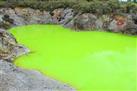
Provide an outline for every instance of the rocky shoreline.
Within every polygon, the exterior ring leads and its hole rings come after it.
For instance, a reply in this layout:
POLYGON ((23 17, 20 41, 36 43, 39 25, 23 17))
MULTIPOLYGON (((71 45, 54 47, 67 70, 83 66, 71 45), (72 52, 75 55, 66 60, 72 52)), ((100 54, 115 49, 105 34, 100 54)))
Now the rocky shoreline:
MULTIPOLYGON (((29 53, 30 50, 25 47, 17 42, 13 35, 6 30, 12 27, 17 26, 27 25, 28 23, 24 22, 26 21, 22 19, 20 15, 13 14, 12 9, 0 9, 0 46, 0 91, 75 91, 75 89, 69 86, 68 85, 52 79, 45 76, 36 71, 22 69, 17 67, 12 63, 14 60, 16 58, 22 55, 29 53)), ((34 22, 32 24, 36 23, 40 24, 42 24, 36 21, 34 17, 30 22, 34 22)), ((45 23, 44 21, 41 23, 45 23)), ((46 20, 48 19, 47 17, 46 20)))
POLYGON ((15 66, 11 63, 1 60, 0 61, 0 91, 75 91, 74 89, 70 87, 66 84, 62 84, 62 83, 45 76, 41 75, 42 74, 36 71, 30 70, 26 70, 19 68, 15 66))
POLYGON ((17 42, 14 36, 6 30, 2 29, 0 29, 0 91, 75 91, 75 89, 67 85, 55 80, 41 74, 40 72, 32 70, 28 70, 22 69, 18 67, 17 67, 12 63, 15 59, 16 58, 22 55, 24 55, 30 52, 30 50, 17 42))
POLYGON ((70 8, 65 8, 67 9, 61 8, 59 8, 52 11, 46 11, 37 9, 27 8, 18 7, 14 8, 0 8, 0 27, 3 28, 7 29, 16 26, 28 25, 33 24, 60 24, 66 27, 75 29, 76 30, 84 31, 87 30, 99 29, 105 31, 113 32, 117 32, 125 34, 133 35, 137 35, 137 14, 133 13, 130 14, 126 13, 120 13, 116 14, 110 13, 112 14, 106 14, 102 15, 90 13, 84 13, 78 12, 80 13, 74 13, 74 10, 70 8))
POLYGON ((99 15, 88 13, 80 13, 80 12, 76 14, 72 11, 74 10, 69 8, 64 9, 62 8, 56 9, 51 12, 52 11, 41 11, 37 9, 27 8, 15 7, 17 8, 0 8, 0 59, 0 91, 74 91, 76 90, 71 87, 66 85, 42 75, 38 72, 34 71, 30 71, 19 68, 14 65, 15 64, 9 63, 11 62, 16 58, 19 56, 29 53, 29 49, 28 49, 22 45, 18 44, 18 43, 12 34, 11 34, 6 30, 4 29, 8 29, 12 27, 25 25, 36 24, 60 24, 66 27, 75 29, 77 31, 85 31, 94 29, 98 29, 103 31, 105 30, 111 32, 117 32, 125 34, 133 35, 137 35, 137 14, 119 14, 103 15, 99 15))
POLYGON ((16 58, 24 54, 29 53, 30 50, 22 45, 18 44, 18 43, 13 35, 7 31, 3 29, 0 29, 0 59, 5 60, 11 62, 16 58))

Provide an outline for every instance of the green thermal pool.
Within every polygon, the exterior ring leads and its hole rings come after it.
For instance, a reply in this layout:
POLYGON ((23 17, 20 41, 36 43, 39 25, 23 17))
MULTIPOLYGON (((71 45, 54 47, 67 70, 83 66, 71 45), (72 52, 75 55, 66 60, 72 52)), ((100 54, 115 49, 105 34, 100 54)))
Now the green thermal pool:
POLYGON ((136 87, 137 67, 136 69, 137 63, 136 65, 137 59, 137 37, 133 36, 128 36, 117 34, 102 32, 89 31, 87 32, 77 32, 67 29, 64 28, 58 25, 28 25, 30 26, 17 27, 10 30, 20 43, 23 44, 29 48, 30 48, 31 52, 27 55, 25 55, 17 59, 15 62, 16 65, 26 69, 34 69, 39 71, 48 76, 58 80, 66 83, 77 89, 79 91, 136 91, 136 87))

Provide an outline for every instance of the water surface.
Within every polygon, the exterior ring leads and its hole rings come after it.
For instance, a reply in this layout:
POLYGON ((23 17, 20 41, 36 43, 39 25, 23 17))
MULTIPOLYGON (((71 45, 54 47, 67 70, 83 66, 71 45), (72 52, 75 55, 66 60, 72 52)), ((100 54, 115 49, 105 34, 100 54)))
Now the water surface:
POLYGON ((137 41, 137 37, 133 36, 128 36, 117 34, 102 32, 95 32, 88 31, 90 32, 75 32, 57 25, 29 25, 31 26, 27 26, 12 28, 11 31, 14 34, 18 41, 26 46, 31 49, 31 53, 27 55, 21 57, 16 60, 15 63, 18 66, 28 69, 34 69, 39 71, 46 75, 47 75, 53 78, 71 85, 79 91, 136 91, 136 74, 137 70, 136 65, 137 57, 137 44, 136 46, 137 41))

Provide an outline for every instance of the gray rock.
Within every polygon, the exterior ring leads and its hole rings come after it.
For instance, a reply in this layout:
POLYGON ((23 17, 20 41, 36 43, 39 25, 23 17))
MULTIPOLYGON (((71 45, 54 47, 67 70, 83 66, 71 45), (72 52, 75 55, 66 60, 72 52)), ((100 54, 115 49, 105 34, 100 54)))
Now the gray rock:
POLYGON ((68 23, 74 18, 74 14, 73 9, 70 9, 68 8, 64 10, 62 16, 60 17, 62 17, 60 21, 60 24, 66 25, 68 23))
MULTIPOLYGON (((16 10, 10 8, 6 10, 3 11, 5 11, 4 14, 9 15, 10 18, 13 19, 13 24, 14 26, 18 26, 25 25, 25 20, 19 15, 18 14, 16 10)), ((20 12, 21 12, 21 11, 20 10, 20 12)))
POLYGON ((67 22, 65 22, 67 23, 62 26, 69 28, 73 28, 74 30, 75 26, 74 25, 76 20, 79 15, 81 15, 81 13, 77 13, 79 14, 74 15, 72 19, 67 22))
POLYGON ((97 19, 95 23, 97 29, 103 29, 103 21, 99 19, 97 19))
POLYGON ((0 15, 0 22, 4 21, 3 20, 2 17, 3 19, 3 15, 0 15))
POLYGON ((44 11, 36 10, 29 8, 22 8, 24 9, 20 8, 15 8, 16 15, 20 18, 19 21, 21 21, 23 25, 26 24, 44 24, 51 23, 52 22, 52 18, 50 14, 48 13, 50 12, 44 11))
MULTIPOLYGON (((117 24, 117 20, 113 17, 111 16, 117 16, 117 15, 97 15, 99 16, 89 13, 82 13, 84 14, 79 13, 76 15, 74 15, 73 9, 67 8, 66 9, 60 8, 53 10, 52 14, 48 13, 51 11, 41 11, 37 9, 27 8, 20 8, 18 7, 14 9, 8 8, 1 8, 0 11, 0 28, 8 29, 14 26, 28 25, 31 24, 60 24, 66 27, 81 30, 87 30, 94 29, 109 30, 113 32, 122 32, 126 25, 128 20, 131 20, 135 24, 137 24, 137 15, 135 14, 122 14, 122 16, 126 17, 127 19, 127 21, 124 22, 125 24, 121 26, 118 26, 117 24)), ((135 28, 134 26, 134 30, 135 32, 135 28)), ((132 29, 131 27, 130 29, 132 29)), ((131 33, 130 31, 129 33, 131 33)))
POLYGON ((65 13, 64 15, 64 9, 62 8, 58 8, 60 9, 56 9, 52 11, 52 23, 57 24, 59 24, 62 18, 64 18, 65 13))
POLYGON ((111 21, 113 20, 110 15, 103 15, 99 16, 99 18, 103 23, 102 29, 106 30, 105 29, 107 30, 111 21))
POLYGON ((74 21, 74 25, 75 29, 89 29, 96 28, 96 23, 97 17, 95 15, 88 13, 84 13, 86 14, 79 15, 74 21))
POLYGON ((129 16, 124 16, 116 15, 114 19, 113 17, 113 20, 109 23, 108 28, 110 30, 113 32, 120 32, 124 30, 127 25, 128 19, 129 21, 129 16))
POLYGON ((11 63, 9 63, 5 61, 0 60, 0 91, 76 91, 73 88, 59 82, 48 77, 44 76, 38 72, 36 71, 26 70, 19 68, 18 68, 11 63))
POLYGON ((41 19, 43 24, 53 23, 52 22, 52 17, 49 12, 45 11, 43 11, 43 17, 41 19))
MULTIPOLYGON (((13 9, 9 8, 2 8, 1 10, 0 8, 0 13, 1 17, 0 19, 3 23, 4 20, 2 18, 4 15, 8 15, 10 19, 13 19, 13 23, 10 23, 11 26, 18 26, 32 24, 45 24, 50 23, 52 22, 52 18, 50 14, 48 13, 50 12, 44 11, 36 10, 29 8, 17 8, 13 9)), ((3 25, 4 27, 4 24, 3 25)))
POLYGON ((137 14, 133 14, 132 17, 134 24, 137 24, 137 14))
POLYGON ((29 24, 45 24, 53 22, 52 21, 51 15, 49 14, 50 13, 45 11, 41 12, 38 10, 34 12, 33 13, 29 18, 29 24))
POLYGON ((126 28, 121 31, 125 34, 133 35, 137 35, 137 24, 136 24, 132 21, 127 22, 127 25, 124 27, 126 28))
POLYGON ((3 29, 0 29, 0 59, 11 60, 11 61, 15 58, 24 54, 28 53, 29 51, 29 49, 25 48, 25 47, 17 43, 17 42, 13 35, 7 31, 3 29))
POLYGON ((110 22, 110 26, 109 24, 108 29, 114 31, 114 32, 118 32, 119 30, 118 31, 117 21, 116 20, 112 20, 114 21, 110 22))

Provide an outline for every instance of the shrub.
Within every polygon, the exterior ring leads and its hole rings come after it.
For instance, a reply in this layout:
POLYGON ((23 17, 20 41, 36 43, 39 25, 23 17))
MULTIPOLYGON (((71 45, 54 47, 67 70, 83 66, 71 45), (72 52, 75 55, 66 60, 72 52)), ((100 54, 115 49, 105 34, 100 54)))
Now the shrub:
POLYGON ((10 8, 21 7, 30 7, 35 9, 46 10, 51 11, 58 8, 73 8, 76 13, 78 12, 89 13, 105 14, 117 12, 135 13, 137 12, 137 4, 132 2, 124 3, 120 2, 117 0, 0 0, 0 7, 2 7, 6 5, 6 7, 12 7, 10 8))
POLYGON ((5 7, 6 3, 5 1, 1 0, 0 3, 0 7, 5 7))
POLYGON ((137 4, 132 2, 130 2, 126 4, 126 9, 127 11, 125 12, 130 13, 137 13, 137 4))

